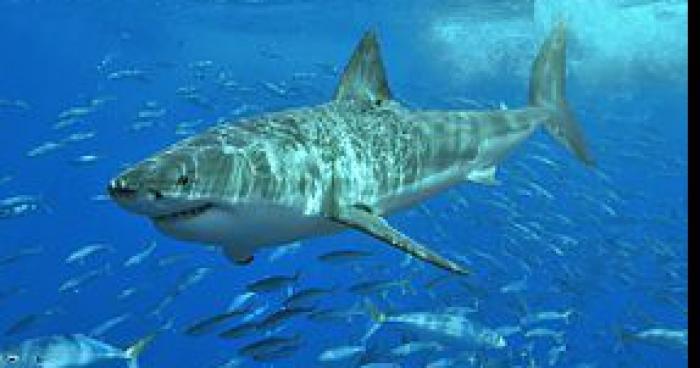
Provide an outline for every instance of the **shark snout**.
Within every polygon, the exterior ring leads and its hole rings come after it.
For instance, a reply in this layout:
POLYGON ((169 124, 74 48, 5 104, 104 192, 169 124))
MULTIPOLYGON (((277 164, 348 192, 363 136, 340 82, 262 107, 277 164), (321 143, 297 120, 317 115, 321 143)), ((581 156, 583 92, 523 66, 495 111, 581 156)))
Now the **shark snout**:
POLYGON ((119 199, 133 198, 139 191, 135 188, 130 186, 123 180, 119 179, 111 180, 107 187, 107 191, 112 198, 119 199))
POLYGON ((109 182, 107 187, 107 191, 112 198, 125 200, 134 199, 138 195, 140 191, 144 192, 154 199, 159 199, 163 198, 163 194, 159 191, 154 189, 148 189, 138 188, 134 186, 130 186, 126 181, 120 179, 116 179, 109 182))

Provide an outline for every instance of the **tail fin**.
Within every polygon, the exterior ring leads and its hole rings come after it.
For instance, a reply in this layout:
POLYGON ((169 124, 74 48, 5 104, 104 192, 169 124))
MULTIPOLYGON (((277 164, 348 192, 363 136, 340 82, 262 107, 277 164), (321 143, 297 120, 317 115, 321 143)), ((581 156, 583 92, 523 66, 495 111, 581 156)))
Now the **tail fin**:
POLYGON ((566 63, 565 57, 566 45, 566 31, 564 22, 559 22, 542 45, 532 66, 529 95, 529 102, 532 106, 548 108, 552 110, 552 117, 545 122, 545 126, 551 135, 560 142, 580 160, 587 165, 595 165, 586 145, 583 132, 570 109, 565 99, 565 85, 566 63))
POLYGON ((128 360, 127 367, 130 368, 138 368, 138 358, 141 353, 151 344, 160 331, 160 330, 148 335, 138 340, 125 350, 125 355, 128 360))
POLYGON ((365 299, 365 306, 372 320, 377 323, 380 324, 384 322, 386 318, 386 315, 377 308, 369 299, 365 299))
POLYGON ((367 297, 364 301, 365 307, 373 323, 368 331, 361 340, 364 345, 368 339, 380 328, 382 324, 386 319, 386 315, 377 308, 367 297))
POLYGON ((413 295, 414 295, 418 294, 416 290, 409 279, 403 279, 399 281, 399 284, 401 289, 402 295, 406 295, 408 291, 409 292, 413 295))

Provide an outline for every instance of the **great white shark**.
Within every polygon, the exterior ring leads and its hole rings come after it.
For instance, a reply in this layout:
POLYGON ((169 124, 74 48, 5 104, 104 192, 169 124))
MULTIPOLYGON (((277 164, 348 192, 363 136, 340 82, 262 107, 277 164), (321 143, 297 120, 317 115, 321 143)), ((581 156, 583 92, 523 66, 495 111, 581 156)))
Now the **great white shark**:
POLYGON ((225 255, 238 264, 250 264, 257 249, 316 236, 327 235, 347 229, 356 229, 422 260, 458 274, 469 273, 464 267, 412 239, 390 225, 386 218, 454 185, 467 181, 494 185, 497 166, 541 125, 584 163, 591 166, 594 162, 586 146, 583 133, 565 99, 565 25, 560 21, 543 43, 532 65, 528 105, 518 109, 486 111, 410 110, 392 98, 375 33, 372 29, 364 34, 345 69, 333 99, 321 105, 284 110, 216 126, 200 134, 185 139, 127 169, 110 182, 107 189, 113 200, 126 210, 149 218, 160 231, 176 239, 221 246, 225 255))

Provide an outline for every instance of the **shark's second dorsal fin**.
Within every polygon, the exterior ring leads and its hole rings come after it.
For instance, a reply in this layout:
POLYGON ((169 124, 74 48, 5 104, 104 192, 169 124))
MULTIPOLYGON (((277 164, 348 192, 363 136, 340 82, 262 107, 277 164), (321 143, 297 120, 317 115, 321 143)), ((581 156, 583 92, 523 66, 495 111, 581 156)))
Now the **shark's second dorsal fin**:
POLYGON ((377 39, 376 34, 373 30, 369 30, 364 35, 358 44, 351 58, 344 71, 334 97, 337 100, 352 100, 360 102, 369 102, 375 104, 381 103, 381 101, 391 99, 391 95, 381 57, 379 45, 377 39))

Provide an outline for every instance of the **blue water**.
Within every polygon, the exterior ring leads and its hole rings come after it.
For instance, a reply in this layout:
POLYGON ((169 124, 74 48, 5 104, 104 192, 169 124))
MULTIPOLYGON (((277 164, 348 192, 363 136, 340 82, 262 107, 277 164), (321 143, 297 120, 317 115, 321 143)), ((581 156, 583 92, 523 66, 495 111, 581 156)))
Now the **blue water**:
MULTIPOLYGON (((35 211, 0 219, 1 258, 40 246, 41 251, 0 267, 0 291, 24 290, 0 301, 0 333, 28 315, 37 319, 17 333, 0 334, 0 346, 50 334, 86 332, 109 318, 128 312, 133 316, 107 333, 102 340, 123 347, 172 319, 174 327, 162 333, 141 358, 141 367, 217 367, 238 354, 236 350, 262 335, 227 341, 212 334, 200 337, 186 336, 182 330, 196 320, 223 312, 248 283, 264 276, 302 272, 298 287, 332 287, 337 291, 321 299, 321 306, 347 309, 363 299, 346 290, 355 283, 375 279, 407 279, 417 289, 415 294, 393 289, 372 299, 393 312, 436 311, 449 306, 477 307, 468 317, 488 327, 518 326, 528 312, 574 310, 570 322, 542 322, 507 337, 507 348, 494 350, 449 345, 445 351, 402 358, 388 352, 403 341, 420 338, 415 333, 386 325, 366 342, 377 361, 398 363, 403 367, 422 367, 441 358, 471 354, 474 359, 453 366, 506 367, 674 367, 687 365, 687 347, 660 346, 620 335, 652 328, 687 329, 688 170, 687 161, 687 2, 636 1, 277 1, 160 1, 0 0, 0 100, 24 100, 28 106, 0 106, 0 200, 22 194, 36 196, 41 206, 35 211), (449 278, 430 289, 424 285, 445 273, 405 257, 397 251, 353 230, 330 237, 304 240, 296 251, 271 259, 274 250, 262 252, 249 267, 234 267, 217 253, 160 235, 146 220, 125 212, 109 201, 93 199, 126 164, 135 162, 184 137, 175 133, 177 122, 201 119, 193 133, 219 122, 283 108, 323 103, 331 97, 339 73, 364 29, 377 29, 391 86, 396 98, 414 108, 515 108, 526 103, 529 64, 556 14, 563 14, 570 24, 568 98, 583 127, 598 165, 593 170, 583 166, 544 133, 537 133, 498 169, 499 186, 460 185, 390 219, 398 229, 444 253, 465 261, 474 273, 465 280, 449 278), (148 314, 195 267, 211 267, 212 273, 181 294, 158 317, 148 314), (318 262, 316 256, 338 248, 369 251, 375 255, 347 267, 318 262), (54 129, 58 114, 72 107, 88 105, 94 97, 107 101, 72 126, 54 129), (94 242, 110 244, 115 250, 90 256, 84 264, 67 264, 64 259, 74 250, 94 242), (30 157, 26 153, 47 141, 60 142, 72 133, 94 131, 94 138, 66 144, 46 154, 30 157), (57 291, 64 280, 109 265, 109 271, 71 293, 57 291), (126 269, 122 263, 154 240, 158 245, 153 255, 143 263, 126 269), (132 126, 147 104, 166 113, 139 131, 132 126), (180 87, 196 87, 208 106, 195 105, 176 93, 180 87), (127 69, 144 70, 146 80, 110 79, 110 73, 127 69), (533 327, 546 327, 562 334, 562 340, 525 336, 533 327), (121 301, 115 297, 126 287, 138 287, 137 294, 121 301), (183 254, 177 263, 159 268, 158 259, 183 254), (93 163, 75 163, 79 155, 98 155, 93 163), (519 281, 520 289, 509 292, 507 286, 519 281), (229 89, 221 81, 236 81, 229 89)), ((283 358, 263 363, 243 358, 244 367, 315 367, 319 353, 330 347, 358 344, 372 322, 366 314, 345 322, 312 322, 299 317, 285 324, 281 335, 302 335, 303 345, 283 358)), ((269 305, 266 315, 277 309, 286 291, 252 299, 255 306, 269 305)), ((327 365, 347 368, 361 365, 353 360, 327 365)))

